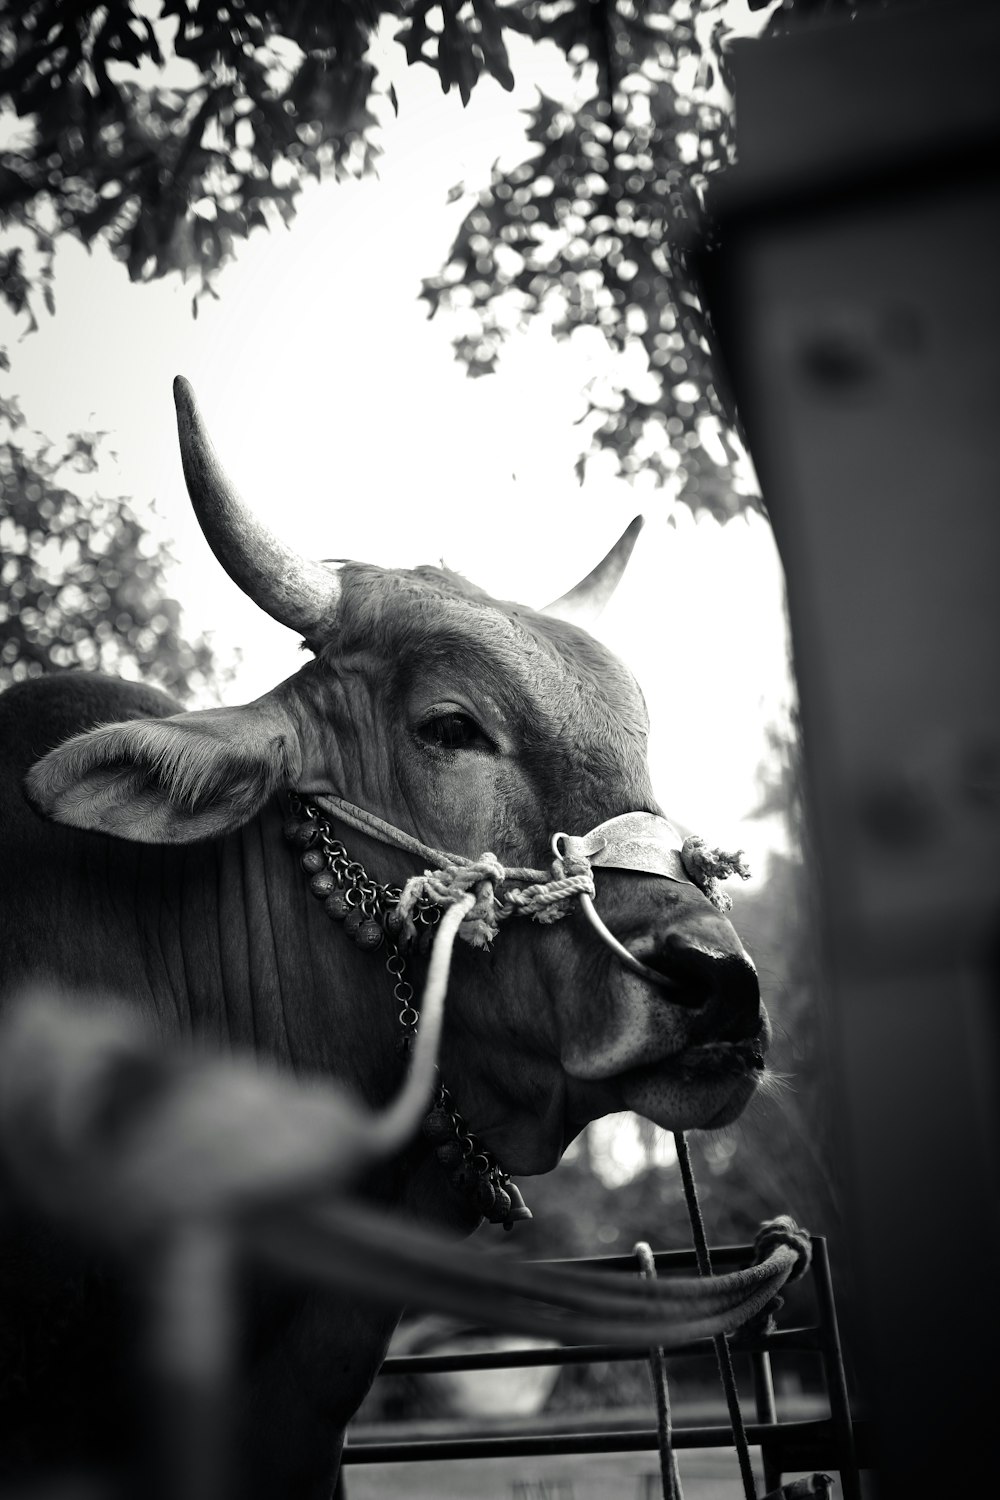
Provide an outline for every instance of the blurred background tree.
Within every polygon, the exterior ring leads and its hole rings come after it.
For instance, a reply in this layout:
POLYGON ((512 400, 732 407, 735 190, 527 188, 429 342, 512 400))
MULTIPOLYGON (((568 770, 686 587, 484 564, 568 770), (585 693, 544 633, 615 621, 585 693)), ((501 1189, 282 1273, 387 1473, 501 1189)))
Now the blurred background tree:
POLYGON ((152 683, 184 699, 218 691, 225 679, 204 636, 188 643, 180 632, 180 608, 167 592, 168 558, 160 542, 151 540, 141 508, 122 496, 103 493, 98 487, 98 473, 109 460, 104 434, 74 434, 56 448, 27 428, 15 401, 0 399, 0 687, 51 670, 84 667, 152 683))

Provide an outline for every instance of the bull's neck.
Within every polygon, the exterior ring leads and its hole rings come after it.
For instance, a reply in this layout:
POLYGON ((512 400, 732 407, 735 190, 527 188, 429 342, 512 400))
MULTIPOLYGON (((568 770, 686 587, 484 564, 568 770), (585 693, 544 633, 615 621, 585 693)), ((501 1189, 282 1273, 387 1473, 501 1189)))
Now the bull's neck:
MULTIPOLYGON (((371 1108, 380 1108, 398 1090, 404 1071, 393 979, 385 968, 385 953, 362 951, 309 892, 308 877, 282 831, 287 809, 275 798, 252 823, 224 839, 183 846, 130 846, 130 861, 123 861, 119 844, 105 874, 110 881, 128 867, 114 906, 136 912, 146 983, 131 988, 167 1034, 193 1035, 224 1051, 251 1051, 305 1076, 325 1076, 345 1084, 371 1108)), ((367 1184, 368 1193, 436 1226, 467 1234, 479 1220, 468 1201, 451 1189, 428 1143, 418 1139, 402 1159, 387 1164, 367 1184)), ((381 849, 358 837, 359 852, 378 872, 381 849)), ((419 994, 426 962, 415 958, 408 967, 419 994)), ((111 989, 124 987, 109 951, 106 978, 111 989)))
POLYGON ((306 877, 282 835, 283 808, 276 798, 251 822, 227 838, 179 847, 143 850, 141 879, 158 897, 141 918, 149 927, 142 935, 148 984, 157 1013, 171 1029, 196 1035, 225 1049, 251 1050, 305 1074, 327 1074, 348 1081, 374 1103, 392 1090, 397 1072, 391 980, 378 956, 363 953, 350 942, 310 896, 306 877))

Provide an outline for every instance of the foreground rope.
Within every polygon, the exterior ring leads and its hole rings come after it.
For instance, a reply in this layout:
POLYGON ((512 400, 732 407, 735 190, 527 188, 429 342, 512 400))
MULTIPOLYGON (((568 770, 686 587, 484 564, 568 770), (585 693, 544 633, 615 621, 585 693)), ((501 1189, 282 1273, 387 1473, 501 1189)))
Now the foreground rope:
MULTIPOLYGON (((391 1152, 424 1106, 436 1048, 451 945, 478 896, 469 889, 445 912, 431 957, 425 1003, 429 1022, 419 1060, 390 1109, 372 1117, 332 1086, 305 1086, 236 1061, 162 1053, 158 1042, 115 1011, 84 1009, 42 994, 13 1003, 0 1024, 0 1158, 32 1197, 58 1221, 69 1219, 97 1240, 148 1250, 151 1231, 157 1244, 201 1251, 205 1229, 225 1261, 248 1250, 280 1267, 375 1300, 428 1307, 477 1324, 570 1344, 620 1344, 647 1353, 654 1373, 664 1500, 682 1500, 674 1453, 663 1350, 686 1348, 707 1337, 716 1341, 746 1496, 754 1500, 753 1476, 725 1335, 770 1312, 780 1287, 803 1272, 809 1261, 809 1238, 788 1218, 764 1223, 755 1246, 755 1265, 713 1277, 685 1141, 676 1137, 701 1276, 657 1281, 650 1247, 636 1246, 642 1277, 635 1280, 574 1268, 534 1265, 483 1255, 340 1195, 374 1151, 391 1152)), ((788 1485, 769 1500, 822 1493, 826 1476, 815 1475, 808 1491, 788 1485)), ((197 1343, 201 1321, 185 1324, 197 1343)))
MULTIPOLYGON (((33 1200, 59 1220, 74 1222, 91 1236, 125 1247, 206 1214, 230 1220, 241 1244, 308 1277, 391 1302, 419 1303, 466 1319, 566 1343, 624 1343, 646 1352, 654 1343, 671 1349, 736 1328, 764 1311, 801 1262, 801 1251, 775 1231, 760 1264, 706 1280, 690 1276, 651 1283, 584 1270, 524 1264, 470 1250, 342 1196, 376 1149, 390 1151, 419 1105, 424 1082, 408 1083, 386 1115, 373 1116, 330 1084, 304 1085, 257 1064, 175 1051, 164 1053, 157 1039, 117 1013, 37 995, 12 1004, 0 1023, 0 1157, 33 1200)), ((457 927, 465 913, 459 903, 441 921, 457 927)), ((423 1078, 431 1076, 431 1036, 427 1037, 423 1078)), ((434 952, 431 967, 444 967, 444 950, 434 952)))

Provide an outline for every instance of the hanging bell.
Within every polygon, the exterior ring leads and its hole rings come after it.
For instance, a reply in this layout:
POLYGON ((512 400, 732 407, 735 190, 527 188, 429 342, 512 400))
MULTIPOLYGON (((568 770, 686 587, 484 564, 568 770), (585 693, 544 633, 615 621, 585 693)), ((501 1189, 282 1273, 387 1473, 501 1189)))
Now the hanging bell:
POLYGON ((388 908, 383 915, 383 926, 387 935, 394 937, 402 930, 405 920, 403 914, 396 905, 388 908))
POLYGON ((324 909, 333 920, 343 921, 352 909, 348 903, 346 891, 342 890, 336 890, 325 900, 324 909))
POLYGON ((319 835, 319 827, 315 820, 310 819, 303 821, 290 819, 285 823, 283 831, 285 838, 295 846, 302 850, 306 850, 315 843, 319 835))
POLYGON ((465 1156, 461 1142, 456 1138, 442 1140, 434 1149, 436 1158, 446 1168, 457 1168, 464 1162, 465 1156))
POLYGON ((311 892, 317 899, 324 900, 333 893, 337 886, 336 878, 330 870, 322 869, 310 876, 309 885, 311 892))
POLYGON ((384 934, 379 923, 372 918, 366 918, 352 934, 355 942, 359 947, 367 951, 375 951, 382 943, 384 934))
POLYGON ((442 1108, 435 1106, 429 1110, 422 1123, 422 1132, 429 1140, 441 1142, 448 1139, 455 1134, 455 1124, 451 1115, 442 1108))
POLYGON ((327 860, 325 852, 320 848, 310 848, 300 856, 300 865, 307 874, 314 875, 326 869, 327 860))
POLYGON ((344 927, 346 932, 353 938, 366 919, 361 907, 356 905, 349 908, 347 915, 344 920, 344 927))
POLYGON ((493 1212, 496 1201, 496 1191, 488 1179, 482 1178, 476 1186, 475 1197, 477 1208, 489 1220, 493 1212))
POLYGON ((504 1190, 510 1201, 510 1208, 505 1218, 505 1228, 511 1228, 516 1221, 531 1220, 533 1216, 515 1183, 508 1180, 504 1185, 504 1190))

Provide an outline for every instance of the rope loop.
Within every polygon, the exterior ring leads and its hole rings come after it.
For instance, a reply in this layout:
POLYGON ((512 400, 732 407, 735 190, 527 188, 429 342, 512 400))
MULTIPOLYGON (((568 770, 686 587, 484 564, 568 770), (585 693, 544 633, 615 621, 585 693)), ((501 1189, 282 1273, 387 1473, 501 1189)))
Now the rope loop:
POLYGON ((754 1241, 755 1263, 760 1264, 781 1245, 793 1250, 795 1256, 795 1264, 787 1277, 786 1284, 791 1283, 805 1274, 811 1263, 812 1247, 809 1235, 788 1215, 782 1215, 770 1220, 762 1222, 754 1241))

